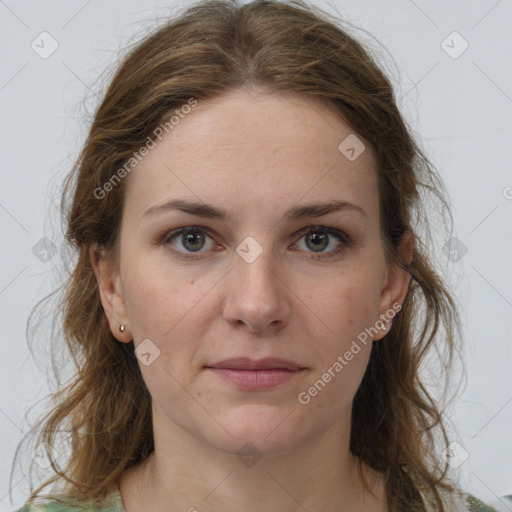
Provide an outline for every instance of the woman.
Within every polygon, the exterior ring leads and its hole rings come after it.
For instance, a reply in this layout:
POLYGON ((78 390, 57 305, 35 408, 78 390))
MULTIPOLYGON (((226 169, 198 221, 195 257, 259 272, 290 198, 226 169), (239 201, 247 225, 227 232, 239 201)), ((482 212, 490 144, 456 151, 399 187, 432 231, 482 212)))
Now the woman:
POLYGON ((220 0, 197 4, 158 30, 131 51, 112 80, 66 188, 71 200, 66 236, 79 255, 62 300, 64 332, 71 353, 79 360, 76 379, 58 395, 55 409, 48 414, 40 440, 53 448, 58 428, 67 422, 73 444, 68 464, 32 493, 23 511, 32 510, 42 488, 54 482, 48 510, 68 510, 73 506, 115 511, 320 510, 382 512, 494 510, 459 489, 449 476, 448 441, 440 408, 423 385, 418 371, 428 351, 436 347, 445 353, 444 366, 450 367, 460 328, 456 308, 448 289, 434 270, 418 232, 424 229, 422 189, 430 191, 449 212, 440 180, 409 133, 398 110, 389 81, 362 46, 320 11, 300 2, 257 1, 242 6, 220 0), (441 323, 447 334, 441 342, 438 332, 441 323))

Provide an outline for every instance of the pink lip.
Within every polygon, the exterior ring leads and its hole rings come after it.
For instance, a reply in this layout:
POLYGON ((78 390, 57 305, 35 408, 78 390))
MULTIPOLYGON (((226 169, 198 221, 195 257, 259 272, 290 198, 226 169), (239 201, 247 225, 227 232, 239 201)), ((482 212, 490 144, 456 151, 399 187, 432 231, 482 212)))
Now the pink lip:
POLYGON ((241 370, 214 368, 206 368, 218 375, 225 380, 245 389, 265 389, 273 387, 285 382, 291 379, 295 376, 301 373, 301 370, 294 371, 283 369, 259 370, 241 370))
POLYGON ((241 357, 237 358, 233 358, 220 361, 212 364, 206 365, 209 368, 216 368, 240 370, 259 370, 280 369, 284 369, 292 371, 297 371, 302 369, 300 365, 294 362, 282 359, 274 358, 266 358, 258 360, 252 360, 246 357, 241 357))
POLYGON ((266 389, 276 386, 289 380, 301 373, 304 369, 294 362, 273 358, 268 358, 256 361, 246 358, 236 358, 225 360, 205 367, 220 376, 219 377, 244 389, 266 389))

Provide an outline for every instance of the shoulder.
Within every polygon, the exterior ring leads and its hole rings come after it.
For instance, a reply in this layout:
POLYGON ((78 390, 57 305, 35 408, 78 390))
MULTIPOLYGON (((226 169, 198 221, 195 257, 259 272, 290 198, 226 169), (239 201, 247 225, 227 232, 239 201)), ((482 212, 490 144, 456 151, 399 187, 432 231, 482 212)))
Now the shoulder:
POLYGON ((22 508, 21 508, 14 512, 77 512, 82 509, 72 506, 72 505, 56 501, 50 501, 46 503, 41 503, 37 504, 30 502, 25 503, 22 508))
POLYGON ((467 506, 468 512, 499 512, 503 510, 511 510, 510 505, 512 505, 512 495, 503 496, 503 497, 499 499, 499 504, 491 506, 491 505, 485 503, 478 498, 466 492, 463 496, 465 501, 465 505, 467 506))
MULTIPOLYGON (((445 509, 450 512, 512 512, 512 495, 502 496, 500 499, 497 495, 492 503, 487 503, 470 493, 459 488, 455 488, 452 492, 440 491, 441 500, 445 509)), ((431 497, 428 498, 421 493, 423 498, 426 512, 436 512, 437 507, 431 497)))
POLYGON ((85 512, 87 511, 102 512, 103 508, 84 507, 58 501, 48 501, 50 502, 37 504, 26 502, 24 506, 15 512, 85 512))
POLYGON ((22 507, 14 512, 125 512, 119 491, 116 489, 102 499, 100 504, 95 506, 74 502, 66 497, 59 497, 55 499, 49 499, 45 502, 35 503, 31 501, 27 501, 22 507))

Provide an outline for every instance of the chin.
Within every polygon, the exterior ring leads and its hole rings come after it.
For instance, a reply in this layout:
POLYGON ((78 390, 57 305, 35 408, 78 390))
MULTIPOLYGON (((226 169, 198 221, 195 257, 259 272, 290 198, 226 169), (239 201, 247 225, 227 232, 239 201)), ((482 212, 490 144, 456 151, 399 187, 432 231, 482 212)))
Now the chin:
POLYGON ((231 414, 228 419, 224 418, 219 422, 225 426, 230 435, 224 433, 221 438, 209 439, 207 440, 219 449, 234 455, 241 456, 247 452, 255 456, 279 456, 291 451, 303 442, 312 434, 305 431, 305 422, 296 417, 294 413, 286 412, 282 409, 276 408, 271 411, 258 409, 260 410, 248 411, 239 411, 237 415, 231 414))
POLYGON ((237 456, 243 462, 247 456, 257 459, 263 457, 269 457, 283 455, 293 450, 296 444, 288 438, 274 436, 274 438, 267 437, 266 433, 262 435, 260 432, 251 432, 248 428, 247 432, 241 435, 235 435, 228 440, 223 440, 214 444, 217 448, 229 454, 237 456))

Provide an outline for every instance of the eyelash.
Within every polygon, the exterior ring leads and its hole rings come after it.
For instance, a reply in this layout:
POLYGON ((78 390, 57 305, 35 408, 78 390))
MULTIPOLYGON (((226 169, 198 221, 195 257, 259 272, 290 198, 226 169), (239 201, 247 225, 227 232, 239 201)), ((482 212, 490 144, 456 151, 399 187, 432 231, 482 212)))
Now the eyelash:
MULTIPOLYGON (((317 260, 324 260, 334 258, 340 255, 348 248, 352 246, 353 242, 351 238, 345 233, 335 228, 323 225, 308 227, 306 231, 302 230, 299 240, 305 236, 317 232, 321 232, 332 236, 337 239, 341 243, 340 247, 326 254, 315 253, 311 258, 317 260)), ((213 240, 213 239, 208 233, 210 229, 200 226, 188 226, 164 233, 160 240, 161 244, 167 245, 179 236, 184 234, 201 232, 213 240)), ((200 258, 200 251, 196 253, 183 253, 182 251, 172 248, 170 249, 178 259, 189 260, 196 260, 200 258), (199 255, 194 258, 195 254, 199 255)))

